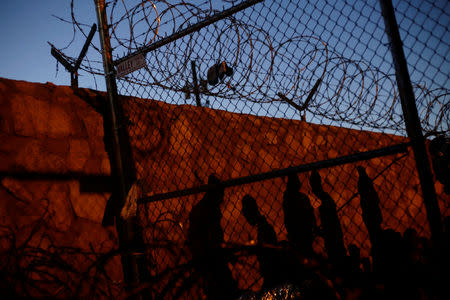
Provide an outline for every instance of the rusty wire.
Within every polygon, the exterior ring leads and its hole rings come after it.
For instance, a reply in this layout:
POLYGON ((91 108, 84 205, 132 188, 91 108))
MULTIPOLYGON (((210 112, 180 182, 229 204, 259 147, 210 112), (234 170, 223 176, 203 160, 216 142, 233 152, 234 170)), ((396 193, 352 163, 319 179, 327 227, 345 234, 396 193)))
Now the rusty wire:
MULTIPOLYGON (((298 116, 307 113, 325 118, 332 122, 347 122, 349 126, 356 125, 383 131, 402 132, 403 124, 399 98, 395 84, 395 76, 362 59, 353 59, 330 49, 328 44, 318 36, 295 35, 281 40, 273 39, 269 28, 246 23, 233 17, 214 27, 214 32, 210 34, 210 40, 206 41, 194 34, 163 49, 159 49, 147 55, 147 75, 143 76, 136 72, 122 79, 136 87, 146 88, 149 99, 156 92, 166 91, 168 95, 178 94, 180 98, 173 103, 184 104, 183 93, 195 93, 190 82, 190 61, 199 59, 201 55, 195 52, 205 43, 218 54, 217 58, 201 56, 205 65, 200 66, 201 74, 206 74, 206 70, 215 60, 226 59, 235 70, 233 78, 215 87, 199 89, 201 94, 209 103, 211 98, 237 102, 244 101, 259 103, 290 103, 298 116), (305 48, 300 58, 289 59, 290 65, 286 66, 286 49, 305 48), (318 80, 322 80, 308 103, 304 103, 318 80)), ((163 37, 168 36, 215 13, 226 6, 235 5, 237 1, 143 1, 114 0, 107 3, 113 54, 116 58, 130 53, 163 37)), ((423 83, 415 83, 415 88, 420 117, 425 135, 434 135, 448 132, 449 122, 449 90, 447 86, 434 87, 423 83)), ((96 53, 85 59, 80 69, 93 75, 103 75, 102 66, 99 54, 99 47, 93 44, 96 53)), ((59 19, 73 24, 73 32, 86 37, 89 25, 79 22, 75 10, 76 2, 71 0, 71 20, 59 19)), ((59 49, 63 51, 71 45, 67 46, 59 49)), ((70 62, 76 59, 68 58, 70 62)))
POLYGON ((118 296, 123 288, 123 281, 114 281, 104 268, 121 253, 116 249, 104 252, 98 250, 98 245, 94 248, 91 243, 89 248, 66 245, 56 237, 55 229, 51 226, 53 215, 49 212, 48 202, 42 215, 30 217, 27 224, 8 224, 7 222, 0 224, 0 289, 2 296, 9 299, 22 298, 32 299, 41 298, 61 299, 74 298, 105 299, 118 296))

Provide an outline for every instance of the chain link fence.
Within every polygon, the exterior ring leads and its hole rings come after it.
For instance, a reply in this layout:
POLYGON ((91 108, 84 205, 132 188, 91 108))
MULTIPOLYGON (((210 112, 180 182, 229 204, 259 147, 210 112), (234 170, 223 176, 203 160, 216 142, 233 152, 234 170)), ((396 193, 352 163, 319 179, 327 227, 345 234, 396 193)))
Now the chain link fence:
MULTIPOLYGON (((145 67, 117 78, 118 90, 127 121, 140 192, 139 219, 142 226, 153 283, 151 292, 160 297, 215 297, 214 292, 225 290, 258 291, 270 285, 270 274, 274 270, 268 261, 267 249, 292 250, 297 256, 332 262, 334 255, 351 256, 360 250, 363 265, 372 259, 378 229, 402 234, 414 232, 423 237, 429 237, 428 223, 413 155, 408 143, 392 58, 379 2, 313 1, 224 1, 110 1, 108 9, 113 51, 118 66, 137 53, 145 57, 145 67), (216 268, 215 272, 206 271, 205 260, 216 268), (200 28, 195 24, 205 24, 210 20, 215 21, 200 28)), ((394 5, 423 131, 432 147, 431 156, 441 213, 448 216, 449 72, 449 4, 445 1, 395 1, 394 5)))

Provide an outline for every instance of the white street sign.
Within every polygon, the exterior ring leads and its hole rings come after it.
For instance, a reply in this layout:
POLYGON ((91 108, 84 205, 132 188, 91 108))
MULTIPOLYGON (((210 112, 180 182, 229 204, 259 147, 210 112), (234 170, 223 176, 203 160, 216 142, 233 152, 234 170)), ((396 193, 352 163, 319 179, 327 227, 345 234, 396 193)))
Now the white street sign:
POLYGON ((122 77, 130 73, 146 66, 145 54, 139 54, 137 55, 132 57, 124 61, 118 65, 117 66, 117 77, 122 77))

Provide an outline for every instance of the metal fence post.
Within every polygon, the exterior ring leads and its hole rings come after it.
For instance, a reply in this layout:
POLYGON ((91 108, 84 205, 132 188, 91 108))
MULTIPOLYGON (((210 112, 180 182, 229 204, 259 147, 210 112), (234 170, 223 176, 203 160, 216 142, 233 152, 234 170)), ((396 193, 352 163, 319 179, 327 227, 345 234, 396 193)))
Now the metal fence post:
POLYGON ((123 220, 119 215, 125 201, 128 192, 135 179, 135 174, 129 146, 128 136, 126 131, 123 113, 121 105, 118 101, 118 94, 112 57, 112 53, 108 29, 105 0, 94 0, 96 5, 96 9, 99 26, 99 32, 102 50, 103 62, 108 98, 108 107, 105 117, 109 118, 111 133, 111 154, 110 158, 111 168, 117 195, 114 198, 113 211, 116 222, 116 229, 118 233, 119 241, 119 245, 122 255, 122 265, 124 276, 124 280, 127 290, 133 290, 138 286, 144 277, 146 265, 141 262, 144 259, 142 253, 136 248, 143 246, 142 235, 136 220, 123 220))
POLYGON ((193 78, 193 84, 195 97, 197 106, 199 107, 203 106, 201 104, 199 91, 197 75, 196 68, 196 64, 194 60, 191 61, 191 66, 193 78))
POLYGON ((389 41, 396 74, 396 79, 399 91, 406 129, 408 136, 411 140, 413 150, 425 205, 433 242, 438 243, 442 234, 442 225, 441 216, 433 181, 428 155, 426 151, 425 142, 415 101, 415 97, 408 71, 402 43, 400 36, 393 6, 391 0, 380 0, 381 8, 389 41))

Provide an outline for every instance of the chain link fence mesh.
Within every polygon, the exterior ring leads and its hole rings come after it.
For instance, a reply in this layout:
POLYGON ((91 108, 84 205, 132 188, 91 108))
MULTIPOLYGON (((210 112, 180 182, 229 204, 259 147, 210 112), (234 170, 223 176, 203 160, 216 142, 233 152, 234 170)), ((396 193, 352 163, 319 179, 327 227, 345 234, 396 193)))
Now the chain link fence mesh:
MULTIPOLYGON (((222 181, 323 161, 400 144, 407 140, 393 64, 380 8, 378 2, 314 1, 275 1, 259 1, 245 9, 145 54, 146 67, 117 79, 118 89, 125 112, 142 198, 205 185, 212 174, 222 181)), ((358 166, 363 167, 378 194, 382 218, 381 228, 403 233, 411 227, 422 236, 428 236, 429 232, 412 151, 319 169, 324 191, 334 200, 346 248, 353 244, 360 248, 362 257, 370 257, 371 244, 361 205, 361 195, 358 189, 358 166)), ((394 5, 424 133, 428 141, 437 140, 437 153, 444 153, 448 147, 449 103, 449 4, 445 1, 395 1, 394 5)), ((205 297, 202 280, 192 265, 196 254, 189 242, 192 237, 194 210, 204 202, 205 192, 150 202, 139 206, 139 215, 143 228, 152 275, 159 280, 152 287, 157 294, 171 298, 185 295, 205 297)), ((252 247, 261 243, 257 226, 252 226, 244 215, 242 201, 245 195, 253 197, 260 213, 276 233, 277 247, 289 239, 286 211, 283 206, 288 181, 286 176, 226 188, 216 222, 223 234, 219 249, 234 258, 226 263, 240 289, 258 291, 264 286, 263 267, 252 247)), ((189 27, 233 6, 239 1, 139 1, 135 2, 111 1, 109 7, 113 56, 129 54, 189 27)), ((298 173, 302 193, 309 199, 319 229, 314 231, 313 249, 315 253, 327 257, 321 208, 323 202, 311 186, 311 172, 298 173)), ((445 192, 447 181, 435 168, 437 193, 443 215, 449 215, 448 196, 445 192)))

